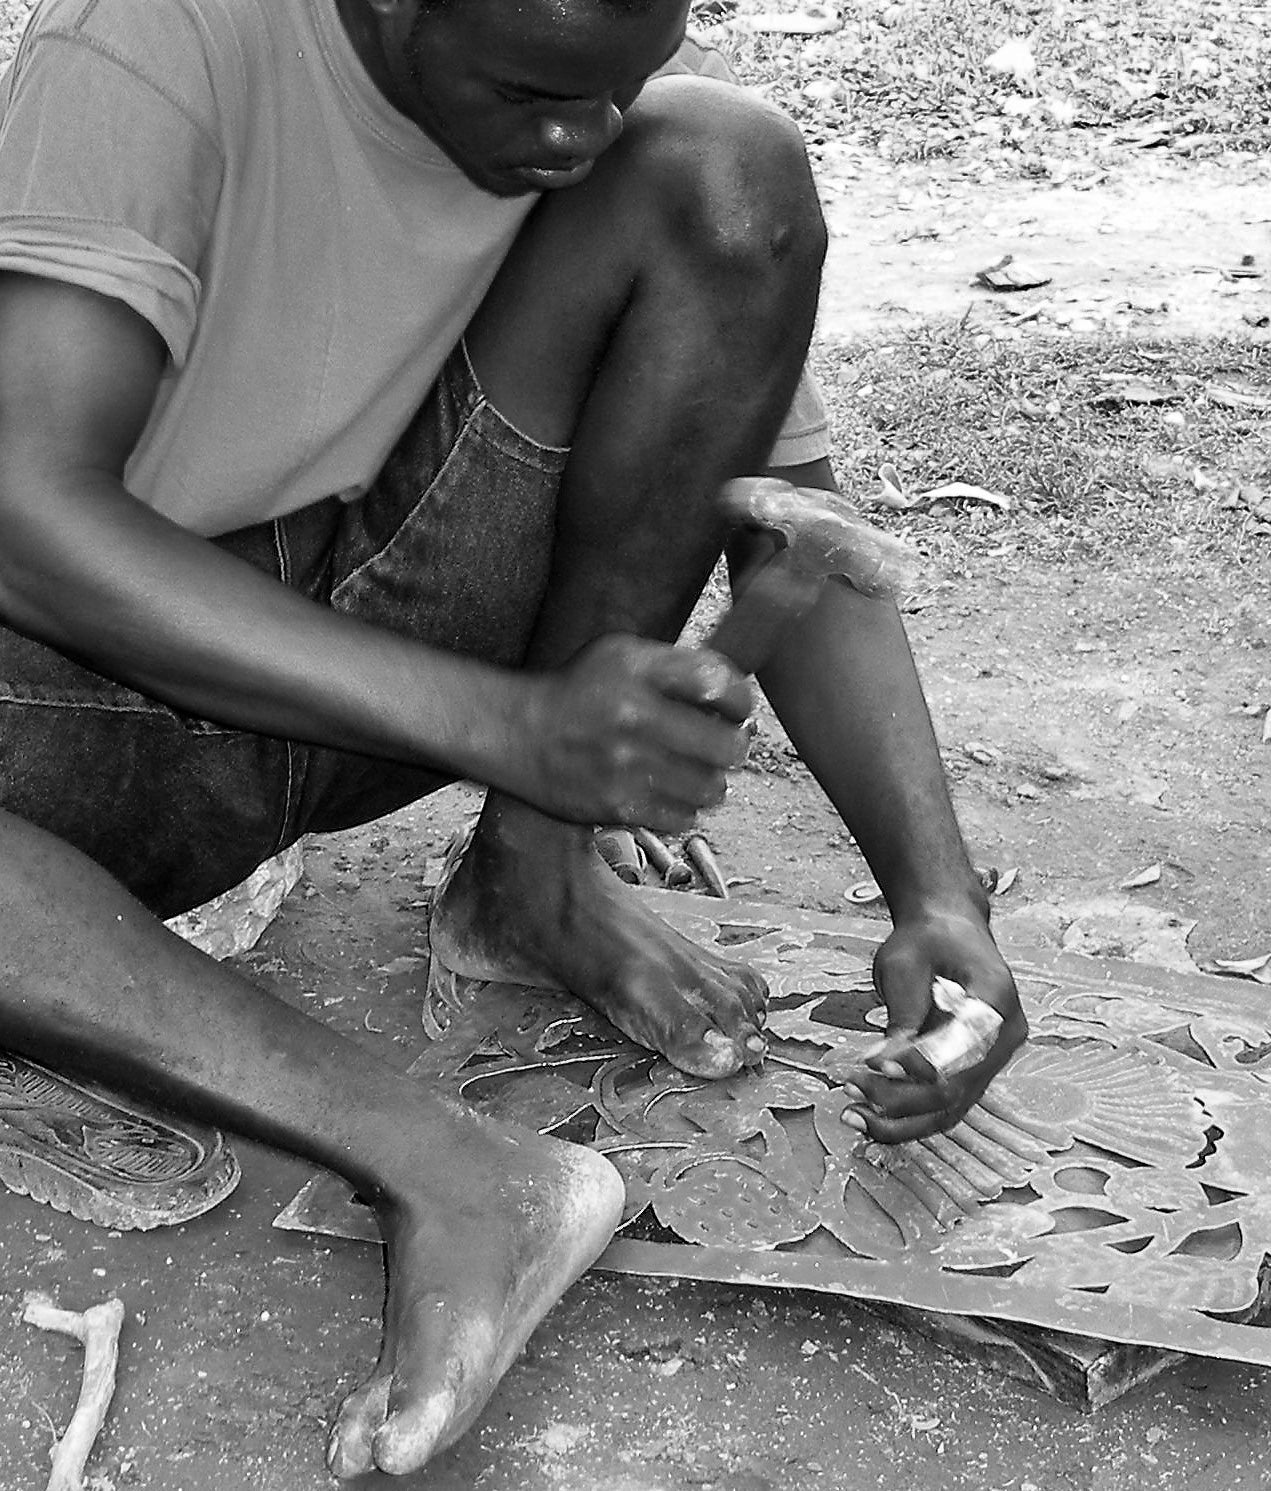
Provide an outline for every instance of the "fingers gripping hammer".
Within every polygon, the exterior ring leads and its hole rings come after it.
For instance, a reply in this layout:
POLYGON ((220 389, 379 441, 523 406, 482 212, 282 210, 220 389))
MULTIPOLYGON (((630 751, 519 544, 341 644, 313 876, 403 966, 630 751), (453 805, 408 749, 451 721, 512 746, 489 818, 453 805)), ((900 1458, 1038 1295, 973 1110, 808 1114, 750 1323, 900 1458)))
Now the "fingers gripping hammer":
POLYGON ((774 535, 784 545, 759 567, 705 641, 707 646, 729 658, 742 672, 755 673, 775 651, 786 631, 813 608, 827 579, 837 576, 866 596, 894 594, 913 582, 915 554, 906 544, 866 522, 836 492, 798 487, 777 478, 742 478, 724 484, 717 503, 731 526, 774 535))

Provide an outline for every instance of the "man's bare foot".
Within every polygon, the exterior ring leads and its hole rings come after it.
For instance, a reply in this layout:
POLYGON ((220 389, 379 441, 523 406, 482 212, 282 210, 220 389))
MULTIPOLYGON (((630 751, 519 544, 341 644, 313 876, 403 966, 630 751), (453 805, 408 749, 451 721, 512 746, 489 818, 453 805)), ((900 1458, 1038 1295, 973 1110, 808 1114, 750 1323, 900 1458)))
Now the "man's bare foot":
POLYGON ((432 957, 451 973, 568 990, 586 1001, 633 1040, 661 1053, 684 1072, 707 1077, 723 1077, 761 1059, 766 1047, 761 1031, 766 993, 762 979, 750 968, 696 945, 670 927, 608 869, 593 848, 591 831, 564 824, 507 801, 489 802, 467 851, 451 862, 434 898, 430 933, 432 957))
POLYGON ((387 1248, 388 1287, 382 1352, 374 1375, 344 1401, 330 1437, 328 1463, 335 1476, 350 1477, 378 1469, 396 1475, 416 1469, 466 1432, 544 1314, 603 1250, 620 1219, 624 1198, 622 1179, 607 1160, 591 1151, 499 1126, 455 1110, 448 1125, 434 1120, 416 1136, 416 1178, 410 1194, 378 1208, 387 1248))

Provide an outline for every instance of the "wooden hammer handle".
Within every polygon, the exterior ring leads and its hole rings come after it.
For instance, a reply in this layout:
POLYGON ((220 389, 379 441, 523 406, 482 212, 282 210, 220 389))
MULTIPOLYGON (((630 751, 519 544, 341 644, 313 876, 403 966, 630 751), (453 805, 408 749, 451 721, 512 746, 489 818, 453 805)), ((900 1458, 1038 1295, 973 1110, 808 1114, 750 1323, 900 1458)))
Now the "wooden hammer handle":
POLYGON ((803 570, 787 547, 767 560, 750 579, 736 600, 707 637, 705 645, 726 657, 743 673, 753 674, 763 666, 778 646, 786 630, 811 610, 825 582, 823 577, 813 577, 803 570))

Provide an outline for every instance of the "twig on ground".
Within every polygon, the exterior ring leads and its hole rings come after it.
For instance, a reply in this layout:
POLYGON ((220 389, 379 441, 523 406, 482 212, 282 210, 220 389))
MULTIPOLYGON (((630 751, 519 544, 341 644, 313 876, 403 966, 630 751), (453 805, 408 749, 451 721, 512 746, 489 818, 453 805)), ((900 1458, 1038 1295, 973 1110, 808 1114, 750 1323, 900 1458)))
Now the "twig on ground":
POLYGON ((45 1294, 33 1293, 26 1295, 23 1321, 42 1329, 69 1335, 84 1345, 84 1364, 79 1397, 66 1431, 54 1447, 47 1491, 83 1491, 85 1465, 104 1422, 115 1389, 119 1336, 126 1311, 122 1301, 114 1297, 81 1313, 56 1308, 45 1294))

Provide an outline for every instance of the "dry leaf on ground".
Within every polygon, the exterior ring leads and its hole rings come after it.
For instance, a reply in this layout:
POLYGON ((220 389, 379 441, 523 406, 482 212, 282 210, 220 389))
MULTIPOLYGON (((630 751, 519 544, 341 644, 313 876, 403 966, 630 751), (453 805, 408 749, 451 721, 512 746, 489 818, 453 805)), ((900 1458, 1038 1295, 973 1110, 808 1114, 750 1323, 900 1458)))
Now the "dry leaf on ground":
POLYGON ((985 60, 985 67, 990 71, 1011 77, 1021 84, 1030 82, 1036 74, 1037 62, 1028 40, 1023 38, 1013 38, 1005 43, 985 60))
POLYGON ((975 485, 954 481, 937 486, 918 495, 916 503, 933 503, 941 501, 962 500, 981 502, 994 506, 1004 511, 1011 508, 1011 499, 1007 496, 975 485))
POLYGON ((903 482, 894 465, 887 463, 879 468, 878 475, 881 490, 875 495, 875 500, 893 509, 904 510, 914 507, 916 499, 905 494, 903 482))
POLYGON ((1092 403, 1105 405, 1126 404, 1139 404, 1154 405, 1175 402, 1182 398, 1181 390, 1163 381, 1149 380, 1134 375, 1112 374, 1100 374, 1099 381, 1105 386, 1092 399, 1092 403))
POLYGON ((766 11, 736 17, 731 24, 737 29, 760 33, 792 35, 815 35, 839 30, 843 22, 838 12, 830 7, 810 6, 801 11, 789 13, 766 11))
POLYGON ((1010 252, 995 263, 976 272, 973 284, 1000 293, 1012 293, 1044 286, 1051 283, 1053 276, 1039 269, 1019 264, 1010 252))
POLYGON ((1162 875, 1162 865, 1158 862, 1147 867, 1136 874, 1121 882, 1119 888, 1125 890, 1140 888, 1159 882, 1162 875))
POLYGON ((1224 407, 1240 409, 1271 410, 1271 394, 1253 389, 1247 386, 1238 386, 1233 384, 1216 382, 1206 385, 1205 392, 1210 400, 1224 407))
POLYGON ((1271 953, 1247 959, 1216 959, 1205 965, 1205 971, 1218 973, 1228 976, 1248 978, 1263 984, 1271 984, 1271 953))

